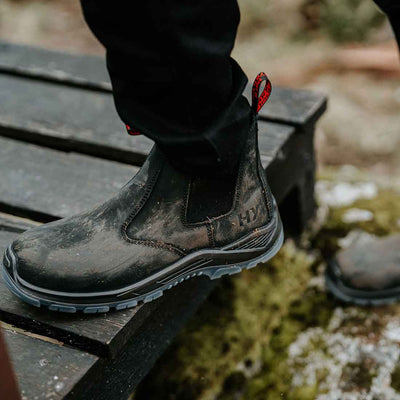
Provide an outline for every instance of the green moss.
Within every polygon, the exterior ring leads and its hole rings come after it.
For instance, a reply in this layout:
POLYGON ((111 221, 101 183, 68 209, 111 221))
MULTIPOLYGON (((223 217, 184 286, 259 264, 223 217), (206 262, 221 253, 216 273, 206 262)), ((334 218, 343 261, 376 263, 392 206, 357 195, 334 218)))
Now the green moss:
MULTIPOLYGON (((318 292, 316 289, 308 289, 297 299, 291 303, 288 312, 279 325, 273 331, 269 345, 265 348, 263 368, 256 378, 248 382, 248 387, 243 399, 250 400, 283 398, 291 400, 306 400, 314 398, 317 387, 311 387, 295 388, 291 386, 292 368, 288 363, 288 355, 287 353, 289 345, 295 341, 299 333, 310 327, 318 326, 325 327, 331 318, 334 307, 327 297, 325 293, 318 292)), ((316 348, 324 346, 324 343, 313 343, 316 348)), ((321 371, 321 378, 326 375, 326 371, 321 371)))
POLYGON ((238 396, 242 394, 245 387, 247 379, 243 372, 237 370, 227 377, 224 382, 222 391, 217 398, 217 400, 233 400, 238 398, 238 396))
MULTIPOLYGON (((287 388, 288 366, 283 362, 276 366, 270 358, 270 347, 273 347, 272 357, 286 359, 286 348, 303 327, 319 321, 308 318, 307 313, 316 312, 316 304, 306 306, 303 302, 322 302, 318 295, 304 295, 307 284, 311 276, 311 267, 314 261, 289 241, 284 246, 280 253, 268 264, 260 266, 250 271, 245 271, 236 277, 223 280, 189 325, 179 336, 173 345, 139 387, 135 396, 135 400, 148 399, 204 399, 219 395, 221 399, 227 399, 233 394, 227 391, 231 379, 245 376, 238 373, 238 364, 250 365, 261 361, 263 373, 259 376, 266 382, 260 383, 263 399, 271 386, 271 394, 287 388)), ((258 391, 252 377, 240 382, 243 398, 257 400, 249 394, 258 391)))
POLYGON ((384 16, 372 2, 361 0, 325 0, 320 2, 320 25, 322 30, 333 40, 338 42, 357 41, 362 41, 367 39, 373 28, 381 25, 386 20, 384 16))
POLYGON ((313 386, 308 386, 295 388, 292 392, 291 397, 292 399, 305 400, 313 400, 316 398, 317 392, 317 386, 315 385, 313 386))
POLYGON ((400 365, 397 365, 393 371, 391 375, 391 385, 395 391, 400 393, 400 365))
POLYGON ((289 317, 293 320, 300 321, 305 327, 315 327, 313 326, 326 327, 332 317, 333 305, 328 299, 325 293, 320 292, 315 289, 309 289, 304 294, 301 299, 298 299, 292 303, 289 313, 289 317))
POLYGON ((400 214, 400 197, 398 193, 388 190, 380 191, 377 197, 372 199, 362 199, 358 200, 350 207, 341 208, 332 210, 330 220, 338 227, 350 229, 358 228, 366 231, 372 234, 379 235, 386 235, 390 233, 400 231, 398 221, 400 214), (342 221, 343 214, 350 208, 358 208, 368 210, 372 212, 374 216, 373 220, 351 224, 347 224, 342 221))

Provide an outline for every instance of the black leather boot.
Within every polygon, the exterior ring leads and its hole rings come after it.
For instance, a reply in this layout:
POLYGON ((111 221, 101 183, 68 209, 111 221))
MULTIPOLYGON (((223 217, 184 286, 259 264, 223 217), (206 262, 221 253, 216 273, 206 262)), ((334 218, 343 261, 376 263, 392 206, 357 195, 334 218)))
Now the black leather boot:
POLYGON ((400 234, 393 234, 385 237, 376 237, 372 236, 364 241, 356 242, 346 249, 339 251, 335 258, 330 260, 326 272, 326 281, 328 289, 337 299, 346 303, 362 306, 377 306, 391 304, 400 301, 400 234))
POLYGON ((283 243, 283 232, 278 210, 266 181, 265 173, 261 165, 257 142, 257 124, 255 112, 238 170, 231 182, 192 177, 175 169, 156 145, 139 172, 116 196, 93 210, 32 229, 22 234, 5 252, 3 273, 7 286, 23 300, 36 306, 45 306, 52 310, 68 312, 82 311, 86 313, 106 312, 113 308, 119 310, 135 306, 140 302, 148 302, 161 296, 165 290, 170 289, 187 279, 203 275, 212 279, 234 274, 268 260, 277 253, 283 243))

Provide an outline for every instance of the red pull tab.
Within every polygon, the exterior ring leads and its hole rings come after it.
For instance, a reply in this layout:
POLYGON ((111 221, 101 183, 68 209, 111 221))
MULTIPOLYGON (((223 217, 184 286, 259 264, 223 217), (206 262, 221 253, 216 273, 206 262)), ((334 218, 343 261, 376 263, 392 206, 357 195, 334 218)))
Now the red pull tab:
POLYGON ((264 105, 269 98, 272 90, 272 86, 270 81, 265 73, 261 71, 257 76, 253 84, 252 93, 252 108, 256 114, 258 113, 264 105), (259 92, 262 82, 265 82, 265 86, 263 91, 260 96, 259 92))
POLYGON ((128 125, 126 123, 126 127, 128 134, 134 136, 139 135, 141 134, 139 130, 132 128, 128 125))

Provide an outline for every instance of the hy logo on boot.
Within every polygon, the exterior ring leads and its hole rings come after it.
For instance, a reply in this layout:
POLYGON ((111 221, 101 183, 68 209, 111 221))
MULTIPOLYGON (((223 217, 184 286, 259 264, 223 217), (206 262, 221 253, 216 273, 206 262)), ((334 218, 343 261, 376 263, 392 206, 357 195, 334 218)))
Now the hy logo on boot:
POLYGON ((238 216, 240 226, 243 226, 252 222, 256 220, 259 212, 259 205, 255 206, 257 207, 253 207, 246 211, 243 215, 241 212, 238 216))

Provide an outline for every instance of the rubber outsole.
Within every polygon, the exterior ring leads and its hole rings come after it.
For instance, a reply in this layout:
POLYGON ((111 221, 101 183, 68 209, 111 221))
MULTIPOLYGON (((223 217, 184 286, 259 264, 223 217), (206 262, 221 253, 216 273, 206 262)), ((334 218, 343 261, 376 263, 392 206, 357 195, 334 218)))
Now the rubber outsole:
POLYGON ((396 289, 379 290, 379 291, 370 290, 366 291, 348 287, 341 279, 337 271, 338 267, 335 261, 331 260, 328 265, 325 275, 325 282, 328 290, 338 301, 351 305, 371 307, 389 305, 400 302, 400 288, 396 289))
MULTIPOLYGON (((117 302, 89 305, 69 303, 67 304, 42 298, 39 296, 29 293, 25 290, 12 279, 4 265, 2 267, 2 273, 5 283, 11 292, 25 302, 37 307, 45 307, 52 311, 56 311, 70 313, 82 312, 87 314, 104 313, 114 310, 118 311, 134 307, 142 303, 148 303, 161 297, 167 289, 169 290, 186 280, 201 276, 207 276, 210 280, 218 279, 224 276, 237 274, 244 270, 253 268, 259 264, 266 262, 275 256, 283 245, 284 237, 282 226, 280 225, 280 231, 278 237, 275 242, 268 251, 260 256, 245 262, 229 265, 209 266, 187 274, 148 293, 138 296, 133 299, 117 302)), ((7 259, 13 268, 16 266, 17 260, 9 247, 7 259)))

